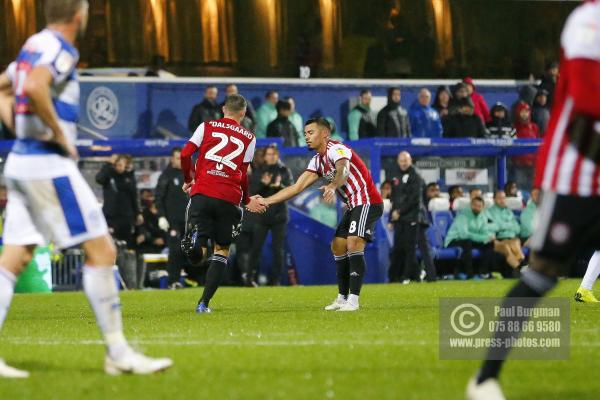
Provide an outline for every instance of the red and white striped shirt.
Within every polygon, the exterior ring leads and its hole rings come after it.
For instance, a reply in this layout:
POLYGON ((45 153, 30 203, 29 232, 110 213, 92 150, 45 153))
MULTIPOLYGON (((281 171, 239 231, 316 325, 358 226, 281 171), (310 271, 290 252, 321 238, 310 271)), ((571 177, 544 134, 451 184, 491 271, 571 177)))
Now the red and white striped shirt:
POLYGON ((575 116, 583 115, 596 121, 593 135, 600 133, 600 100, 597 96, 600 92, 600 1, 596 0, 586 3, 576 8, 568 18, 561 36, 561 53, 560 74, 555 91, 555 98, 547 133, 540 149, 536 171, 535 187, 540 187, 545 191, 553 191, 559 194, 586 197, 600 195, 600 166, 590 159, 585 157, 570 143, 567 131, 569 125, 575 116))
POLYGON ((336 174, 336 170, 335 163, 341 159, 346 159, 350 161, 349 175, 346 183, 337 189, 337 193, 350 209, 365 204, 380 204, 384 202, 376 188, 370 173, 366 166, 359 156, 349 147, 337 141, 330 140, 327 144, 327 149, 326 153, 322 155, 318 153, 312 158, 306 170, 316 173, 328 182, 332 182, 336 174))

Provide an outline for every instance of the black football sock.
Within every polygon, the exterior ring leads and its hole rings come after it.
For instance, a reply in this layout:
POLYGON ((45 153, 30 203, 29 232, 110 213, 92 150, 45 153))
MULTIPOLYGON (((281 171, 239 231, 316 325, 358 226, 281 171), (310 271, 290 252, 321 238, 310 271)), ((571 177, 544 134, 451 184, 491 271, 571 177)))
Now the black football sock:
POLYGON ((363 251, 359 252, 348 253, 348 257, 350 270, 350 293, 354 295, 359 296, 363 281, 366 265, 363 251))
POLYGON ((202 302, 207 306, 217 290, 219 285, 223 279, 226 271, 228 259, 223 256, 218 254, 214 254, 211 258, 210 264, 206 276, 206 280, 204 289, 203 294, 200 300, 202 302))
POLYGON ((341 256, 334 256, 336 264, 336 272, 338 283, 339 294, 347 298, 349 293, 350 281, 350 266, 348 256, 349 255, 345 254, 341 256))
MULTIPOLYGON (((523 273, 520 280, 510 291, 504 299, 520 297, 536 298, 536 302, 556 285, 557 280, 530 269, 523 273)), ((508 348, 503 350, 499 357, 498 352, 494 352, 494 358, 500 358, 492 360, 486 359, 481 368, 477 377, 477 383, 479 384, 490 378, 498 378, 502 366, 510 350, 508 348)), ((518 333, 504 332, 500 332, 495 334, 495 339, 499 339, 503 341, 508 338, 518 335, 518 333)), ((507 325, 509 320, 513 320, 515 317, 501 317, 499 321, 505 321, 503 325, 507 325)), ((529 304, 532 306, 535 304, 529 304)))

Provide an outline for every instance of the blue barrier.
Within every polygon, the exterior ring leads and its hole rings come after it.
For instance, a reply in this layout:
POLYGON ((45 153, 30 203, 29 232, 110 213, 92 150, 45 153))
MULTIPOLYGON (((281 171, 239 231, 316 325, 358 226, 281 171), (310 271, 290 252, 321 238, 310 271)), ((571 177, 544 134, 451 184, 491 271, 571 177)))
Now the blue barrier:
MULTIPOLYGON (((374 96, 386 96, 387 87, 399 85, 402 89, 401 105, 407 110, 416 99, 419 90, 426 86, 433 94, 439 84, 453 85, 459 80, 430 81, 378 80, 361 80, 339 79, 333 80, 215 78, 211 79, 186 79, 108 78, 82 77, 80 106, 81 112, 80 124, 91 137, 122 138, 163 138, 166 131, 181 137, 188 136, 187 124, 189 116, 194 105, 202 101, 203 91, 207 84, 216 84, 220 91, 219 101, 224 101, 223 90, 226 83, 236 83, 241 93, 249 99, 256 109, 263 102, 265 93, 269 90, 277 90, 281 97, 290 96, 295 98, 297 111, 306 119, 318 116, 327 116, 333 118, 341 134, 347 133, 347 116, 350 108, 349 99, 357 97, 361 89, 370 88, 374 96)), ((477 81, 477 89, 485 98, 490 108, 498 100, 509 106, 518 98, 517 82, 513 81, 477 81)))

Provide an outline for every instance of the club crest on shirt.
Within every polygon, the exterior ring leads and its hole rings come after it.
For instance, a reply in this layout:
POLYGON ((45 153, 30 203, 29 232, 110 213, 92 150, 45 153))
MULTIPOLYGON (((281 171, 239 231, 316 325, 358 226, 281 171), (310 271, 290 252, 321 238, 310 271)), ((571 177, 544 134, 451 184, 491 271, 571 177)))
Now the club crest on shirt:
POLYGON ((323 178, 328 182, 332 182, 334 179, 336 174, 336 170, 332 170, 327 173, 323 175, 323 178))

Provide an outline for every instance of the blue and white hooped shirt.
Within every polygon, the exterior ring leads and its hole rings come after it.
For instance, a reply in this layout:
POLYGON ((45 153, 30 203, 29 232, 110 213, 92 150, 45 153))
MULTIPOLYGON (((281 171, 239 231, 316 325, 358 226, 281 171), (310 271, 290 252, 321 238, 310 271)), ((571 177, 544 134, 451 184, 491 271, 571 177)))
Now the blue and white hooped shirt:
POLYGON ((33 68, 42 66, 47 67, 53 76, 53 80, 50 88, 53 103, 63 132, 69 141, 75 142, 77 134, 76 124, 79 117, 79 102, 80 90, 77 78, 76 66, 79 58, 79 54, 76 48, 64 39, 60 33, 45 28, 40 32, 30 37, 22 48, 14 62, 10 64, 7 70, 9 78, 12 82, 16 98, 15 111, 15 132, 18 140, 13 152, 21 154, 43 153, 43 145, 38 141, 48 134, 48 129, 38 116, 33 113, 29 104, 29 100, 24 93, 23 88, 26 77, 33 68))

